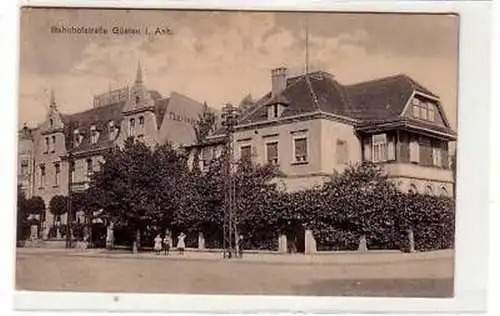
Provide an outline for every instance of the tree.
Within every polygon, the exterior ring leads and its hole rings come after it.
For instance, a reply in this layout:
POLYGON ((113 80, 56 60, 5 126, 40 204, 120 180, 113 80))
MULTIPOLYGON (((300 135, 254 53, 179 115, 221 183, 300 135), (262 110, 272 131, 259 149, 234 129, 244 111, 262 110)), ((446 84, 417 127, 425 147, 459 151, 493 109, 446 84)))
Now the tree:
POLYGON ((90 198, 95 201, 99 209, 103 209, 105 218, 109 221, 127 228, 132 232, 132 251, 137 252, 140 246, 141 234, 153 230, 158 230, 160 226, 166 226, 172 219, 172 214, 177 206, 175 199, 182 195, 182 181, 183 173, 187 169, 184 157, 169 144, 151 149, 141 142, 136 142, 132 137, 126 140, 123 148, 115 148, 105 156, 105 161, 100 170, 96 172, 91 180, 89 191, 90 198))
POLYGON ((28 213, 28 214, 32 215, 39 216, 40 219, 38 221, 39 223, 44 221, 45 219, 45 208, 46 208, 44 200, 39 196, 33 196, 33 197, 27 200, 26 201, 26 209, 28 213))
POLYGON ((364 162, 348 166, 343 173, 334 175, 331 180, 324 185, 321 196, 324 202, 314 213, 314 217, 330 224, 328 229, 334 234, 338 231, 348 231, 351 238, 355 237, 360 239, 359 249, 364 251, 369 243, 376 247, 383 245, 390 245, 394 240, 395 215, 397 211, 392 202, 398 191, 394 184, 388 180, 387 175, 377 166, 371 163, 364 162))
POLYGON ((26 206, 26 199, 24 191, 23 192, 19 184, 17 192, 17 209, 16 218, 17 216, 16 239, 17 241, 21 241, 26 239, 28 235, 28 226, 29 228, 28 219, 29 214, 26 206))
POLYGON ((62 216, 63 214, 67 213, 68 209, 68 198, 65 196, 60 195, 56 195, 50 200, 49 205, 50 212, 53 214, 54 218, 53 222, 55 223, 58 217, 62 216))

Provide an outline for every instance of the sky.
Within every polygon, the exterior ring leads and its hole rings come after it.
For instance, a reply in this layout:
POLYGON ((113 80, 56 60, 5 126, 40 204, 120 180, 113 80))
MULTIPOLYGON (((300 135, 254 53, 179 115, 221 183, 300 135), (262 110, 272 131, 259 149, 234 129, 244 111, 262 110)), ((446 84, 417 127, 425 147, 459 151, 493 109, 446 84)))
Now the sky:
POLYGON ((273 68, 284 66, 290 75, 302 74, 305 69, 305 25, 308 20, 309 40, 309 70, 323 70, 329 72, 342 84, 349 84, 402 73, 407 74, 439 96, 452 127, 456 128, 457 117, 458 47, 459 17, 452 15, 434 15, 394 14, 259 12, 69 9, 24 8, 21 15, 19 124, 35 126, 45 119, 50 99, 50 89, 54 90, 56 101, 61 112, 72 113, 92 108, 92 96, 117 88, 133 84, 138 62, 142 63, 144 80, 147 88, 159 91, 166 98, 173 90, 218 109, 227 102, 238 104, 248 93, 257 99, 270 90, 270 73, 273 68), (108 34, 60 34, 51 32, 51 26, 100 27, 108 29, 108 34), (111 33, 112 27, 141 28, 141 34, 128 35, 111 33), (170 29, 166 34, 146 35, 144 31, 146 27, 150 30, 158 28, 170 29))

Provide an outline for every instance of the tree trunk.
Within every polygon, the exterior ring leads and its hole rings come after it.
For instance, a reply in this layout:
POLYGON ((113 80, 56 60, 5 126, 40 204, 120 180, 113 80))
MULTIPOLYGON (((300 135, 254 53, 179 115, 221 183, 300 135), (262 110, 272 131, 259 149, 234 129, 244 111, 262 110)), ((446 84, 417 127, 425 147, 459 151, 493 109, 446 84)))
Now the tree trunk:
POLYGON ((138 253, 138 251, 140 247, 140 229, 136 229, 135 236, 132 247, 132 251, 134 254, 138 253))

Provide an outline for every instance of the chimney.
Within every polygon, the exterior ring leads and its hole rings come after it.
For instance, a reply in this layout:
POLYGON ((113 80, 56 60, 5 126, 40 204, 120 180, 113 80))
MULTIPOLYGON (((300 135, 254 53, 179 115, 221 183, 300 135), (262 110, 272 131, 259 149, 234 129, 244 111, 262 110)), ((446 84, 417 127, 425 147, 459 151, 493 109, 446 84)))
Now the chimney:
POLYGON ((281 68, 276 68, 271 71, 272 89, 272 95, 273 97, 278 95, 286 89, 287 83, 287 74, 286 76, 287 69, 284 67, 279 67, 281 68))

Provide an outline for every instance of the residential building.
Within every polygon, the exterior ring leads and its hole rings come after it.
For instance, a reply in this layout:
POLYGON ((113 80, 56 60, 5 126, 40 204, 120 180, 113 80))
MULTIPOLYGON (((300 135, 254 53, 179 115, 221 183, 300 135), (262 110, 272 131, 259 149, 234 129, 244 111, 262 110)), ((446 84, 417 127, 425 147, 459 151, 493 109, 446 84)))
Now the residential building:
POLYGON ((142 69, 139 64, 135 81, 132 86, 113 90, 94 97, 92 107, 85 111, 71 114, 61 113, 53 91, 51 95, 49 109, 44 121, 35 129, 22 128, 19 138, 19 182, 30 195, 40 196, 44 199, 47 209, 47 223, 51 225, 57 222, 66 223, 66 214, 60 218, 54 218, 48 209, 50 201, 54 195, 67 195, 70 181, 72 191, 76 192, 87 189, 91 174, 100 168, 104 152, 115 146, 121 146, 127 138, 131 136, 152 146, 169 142, 175 145, 191 145, 195 139, 193 126, 204 109, 205 105, 176 92, 165 98, 157 91, 148 90, 143 79, 142 69), (73 159, 71 166, 66 158, 71 151, 73 159))
MULTIPOLYGON (((403 191, 412 191, 429 194, 452 196, 454 180, 449 162, 449 143, 456 140, 456 134, 451 128, 438 96, 406 75, 397 75, 351 85, 343 85, 327 72, 319 71, 288 78, 286 68, 277 68, 271 72, 271 91, 243 111, 234 132, 234 158, 250 157, 255 163, 262 164, 272 163, 278 165, 284 176, 278 180, 281 187, 289 191, 305 189, 324 183, 335 171, 342 172, 349 164, 362 161, 371 161, 380 165, 403 191)), ((201 160, 204 166, 223 146, 222 129, 211 137, 203 151, 201 160)))

